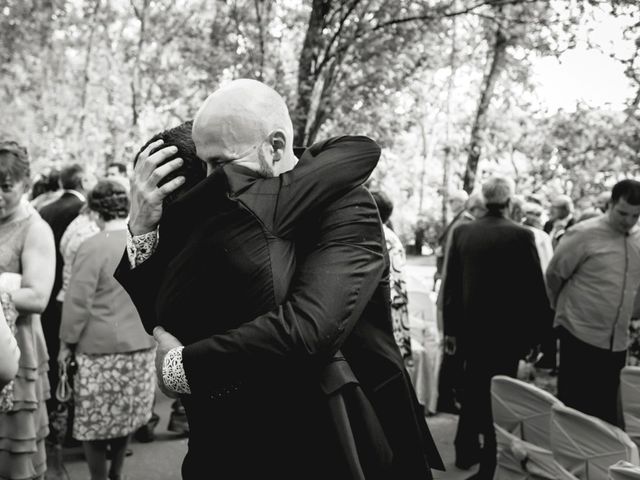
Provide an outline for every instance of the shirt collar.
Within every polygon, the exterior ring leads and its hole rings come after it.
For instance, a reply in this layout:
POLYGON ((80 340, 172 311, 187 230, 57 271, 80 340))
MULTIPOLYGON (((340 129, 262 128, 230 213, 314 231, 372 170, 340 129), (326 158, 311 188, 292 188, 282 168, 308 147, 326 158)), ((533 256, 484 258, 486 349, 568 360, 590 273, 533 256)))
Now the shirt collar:
POLYGON ((81 193, 75 190, 71 189, 64 189, 63 192, 71 194, 75 196, 80 200, 83 202, 86 202, 86 196, 81 193))
POLYGON ((263 177, 253 170, 244 166, 231 163, 226 163, 222 168, 227 178, 229 189, 229 194, 232 196, 236 196, 246 190, 258 180, 262 179, 263 177))

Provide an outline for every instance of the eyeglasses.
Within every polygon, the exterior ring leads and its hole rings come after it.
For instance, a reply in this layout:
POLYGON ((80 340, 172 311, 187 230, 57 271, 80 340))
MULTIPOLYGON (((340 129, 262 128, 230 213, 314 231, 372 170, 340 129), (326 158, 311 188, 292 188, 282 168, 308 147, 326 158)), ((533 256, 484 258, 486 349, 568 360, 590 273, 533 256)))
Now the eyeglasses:
POLYGON ((528 211, 524 213, 526 214, 524 215, 530 215, 534 216, 539 217, 542 215, 542 212, 534 211, 528 211))

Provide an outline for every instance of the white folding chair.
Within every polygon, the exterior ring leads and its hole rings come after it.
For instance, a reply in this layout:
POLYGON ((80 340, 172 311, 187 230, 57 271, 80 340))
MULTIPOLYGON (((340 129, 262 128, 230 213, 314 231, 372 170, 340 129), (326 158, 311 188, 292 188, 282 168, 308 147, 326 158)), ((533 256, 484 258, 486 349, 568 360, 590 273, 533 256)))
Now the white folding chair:
POLYGON ((638 446, 640 446, 640 367, 632 366, 624 367, 621 373, 621 392, 623 413, 625 425, 625 431, 638 446))
POLYGON ((442 355, 440 344, 440 337, 435 318, 435 305, 427 292, 408 290, 408 302, 410 329, 414 366, 409 372, 420 403, 425 406, 428 411, 435 412, 437 408, 438 384, 438 378, 442 355))
POLYGON ((563 405, 554 405, 552 409, 551 424, 551 445, 555 460, 572 474, 582 480, 607 480, 609 467, 613 464, 622 460, 630 462, 636 466, 640 461, 637 447, 625 432, 597 418, 585 414, 563 405))
POLYGON ((621 461, 609 467, 609 480, 640 480, 640 467, 634 465, 628 462, 621 461))
POLYGON ((506 376, 499 375, 493 377, 491 386, 492 408, 494 423, 517 437, 530 443, 546 449, 551 449, 549 437, 550 429, 551 409, 553 405, 562 404, 559 400, 549 393, 531 384, 506 376))
POLYGON ((496 425, 496 434, 498 450, 497 463, 494 480, 578 480, 556 462, 551 451, 524 441, 496 425))

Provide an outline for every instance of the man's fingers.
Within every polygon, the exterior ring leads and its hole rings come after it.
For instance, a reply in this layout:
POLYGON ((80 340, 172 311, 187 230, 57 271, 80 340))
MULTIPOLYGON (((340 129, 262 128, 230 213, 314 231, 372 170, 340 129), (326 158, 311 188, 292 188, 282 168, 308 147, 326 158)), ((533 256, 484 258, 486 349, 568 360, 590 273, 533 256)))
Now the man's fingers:
POLYGON ((185 181, 184 177, 180 176, 173 179, 162 186, 158 190, 162 198, 166 197, 168 195, 174 191, 182 185, 185 181))
POLYGON ((155 169, 150 175, 147 181, 148 187, 155 188, 159 182, 172 172, 176 170, 182 166, 184 162, 181 158, 176 158, 155 169))
POLYGON ((157 148, 163 144, 163 140, 160 139, 156 141, 149 144, 138 156, 136 164, 134 168, 134 173, 140 173, 146 163, 146 159, 150 156, 151 151, 157 148))
POLYGON ((139 161, 140 165, 140 168, 137 173, 138 177, 141 181, 146 181, 157 167, 177 152, 177 147, 173 146, 167 146, 156 151, 149 156, 139 161))
POLYGON ((160 341, 160 339, 163 335, 167 333, 165 329, 159 326, 158 326, 154 328, 153 333, 154 338, 156 341, 160 341))

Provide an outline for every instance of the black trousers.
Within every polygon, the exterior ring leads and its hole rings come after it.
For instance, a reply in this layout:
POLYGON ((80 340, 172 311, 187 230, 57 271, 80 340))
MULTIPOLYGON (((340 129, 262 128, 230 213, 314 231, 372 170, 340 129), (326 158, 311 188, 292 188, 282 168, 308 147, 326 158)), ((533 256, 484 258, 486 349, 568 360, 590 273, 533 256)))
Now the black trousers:
POLYGON ((47 402, 47 411, 50 418, 58 406, 58 402, 55 397, 55 392, 58 385, 59 378, 58 371, 58 352, 60 352, 60 322, 62 315, 62 303, 55 300, 51 300, 42 314, 42 330, 44 334, 44 339, 47 345, 47 351, 49 354, 49 386, 51 389, 51 397, 47 402))
POLYGON ((516 377, 519 355, 509 355, 491 356, 489 352, 499 352, 502 347, 495 346, 489 347, 483 352, 467 355, 464 373, 464 388, 462 398, 462 405, 455 440, 456 461, 465 463, 470 459, 480 459, 480 478, 492 479, 495 470, 497 449, 495 430, 493 424, 490 389, 492 377, 496 375, 505 375, 516 377), (479 441, 482 435, 482 447, 479 441))
POLYGON ((560 343, 560 360, 558 380, 558 397, 566 405, 587 414, 595 416, 611 424, 620 426, 619 415, 619 395, 620 373, 626 362, 626 350, 617 352, 599 348, 583 342, 561 327, 559 331, 560 343))
POLYGON ((458 413, 458 409, 462 398, 464 375, 464 359, 460 352, 453 355, 444 355, 442 361, 438 383, 438 399, 437 408, 438 412, 458 413))

